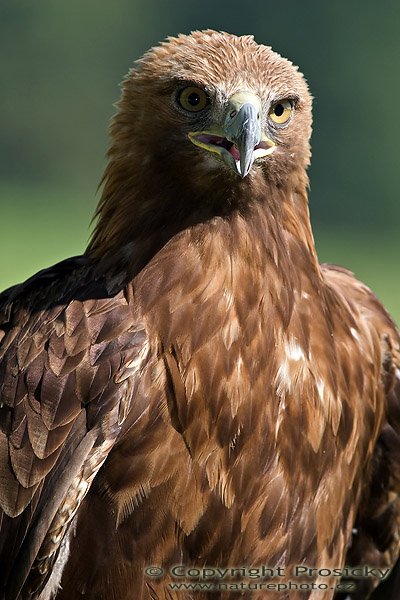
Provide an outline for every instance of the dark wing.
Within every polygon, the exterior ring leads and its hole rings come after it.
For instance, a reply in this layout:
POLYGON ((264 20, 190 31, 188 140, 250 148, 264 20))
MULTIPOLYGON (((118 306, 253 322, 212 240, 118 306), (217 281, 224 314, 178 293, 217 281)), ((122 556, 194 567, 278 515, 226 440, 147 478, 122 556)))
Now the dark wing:
MULTIPOLYGON (((346 558, 346 565, 366 565, 383 569, 394 566, 399 556, 400 516, 400 342, 399 331, 389 315, 369 288, 355 279, 351 273, 338 267, 323 265, 324 276, 333 288, 345 297, 350 306, 354 306, 354 313, 374 335, 378 333, 381 340, 381 355, 383 359, 380 365, 371 365, 371 369, 379 367, 386 397, 385 414, 379 437, 373 451, 372 470, 365 484, 354 528, 353 539, 346 558)), ((400 598, 399 576, 394 573, 390 584, 380 584, 372 596, 375 600, 394 600, 400 598)), ((377 579, 366 578, 354 580, 355 592, 350 590, 342 595, 358 600, 367 600, 377 583, 377 579)))
POLYGON ((48 577, 70 524, 98 471, 116 440, 129 408, 135 382, 134 374, 140 371, 148 356, 145 332, 134 313, 128 298, 129 289, 122 290, 110 297, 101 278, 94 278, 93 266, 86 257, 78 257, 61 263, 0 295, 0 598, 10 600, 18 598, 22 589, 24 598, 41 590, 48 577))

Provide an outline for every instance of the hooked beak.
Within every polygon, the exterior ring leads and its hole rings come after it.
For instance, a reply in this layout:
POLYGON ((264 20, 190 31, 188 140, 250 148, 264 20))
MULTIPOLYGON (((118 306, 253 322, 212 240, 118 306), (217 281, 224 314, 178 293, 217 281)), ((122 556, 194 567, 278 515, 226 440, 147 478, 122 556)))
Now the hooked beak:
POLYGON ((275 148, 275 143, 261 132, 261 102, 258 96, 250 92, 238 92, 230 97, 225 110, 224 123, 223 127, 216 125, 211 127, 209 131, 189 132, 189 138, 194 144, 219 156, 228 166, 243 178, 249 173, 255 159, 271 154, 275 148))

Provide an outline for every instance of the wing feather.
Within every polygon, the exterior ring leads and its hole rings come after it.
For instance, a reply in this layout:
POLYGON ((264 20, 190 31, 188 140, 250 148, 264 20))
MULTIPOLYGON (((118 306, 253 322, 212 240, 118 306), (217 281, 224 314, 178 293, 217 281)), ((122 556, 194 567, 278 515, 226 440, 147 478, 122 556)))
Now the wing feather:
POLYGON ((12 600, 20 594, 39 592, 44 586, 71 523, 96 474, 116 441, 130 407, 132 384, 128 381, 147 360, 148 346, 144 329, 127 300, 123 290, 109 297, 102 281, 91 281, 92 267, 81 258, 67 261, 43 272, 0 296, 0 561, 0 597, 12 600))
MULTIPOLYGON (((331 265, 323 265, 324 275, 329 283, 346 301, 352 308, 356 324, 362 325, 364 332, 379 339, 381 343, 379 350, 380 364, 371 364, 371 368, 379 367, 385 395, 385 414, 379 437, 373 451, 371 472, 366 480, 354 528, 353 538, 347 554, 346 565, 366 565, 378 567, 390 567, 395 564, 399 556, 400 520, 400 334, 393 320, 370 289, 365 285, 354 278, 353 274, 342 268, 331 265)), ((372 592, 378 581, 369 578, 354 582, 356 591, 350 595, 353 600, 365 600, 373 592, 372 599, 377 600, 394 600, 399 597, 400 592, 394 576, 390 584, 381 584, 372 592)), ((361 352, 363 342, 361 337, 359 341, 361 352)), ((353 362, 350 355, 349 364, 353 362)))

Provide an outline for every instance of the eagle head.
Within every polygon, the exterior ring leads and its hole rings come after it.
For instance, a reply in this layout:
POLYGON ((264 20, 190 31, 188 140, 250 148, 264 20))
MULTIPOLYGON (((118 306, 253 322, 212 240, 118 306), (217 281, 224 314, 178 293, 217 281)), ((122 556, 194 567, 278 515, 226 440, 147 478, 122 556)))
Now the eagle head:
POLYGON ((135 253, 148 257, 179 230, 217 215, 225 215, 237 208, 244 209, 258 198, 274 198, 274 190, 285 187, 286 182, 301 181, 304 188, 307 184, 306 168, 310 160, 311 98, 305 80, 296 67, 266 46, 257 44, 252 36, 239 36, 208 30, 170 38, 145 54, 128 73, 122 84, 122 94, 110 130, 112 143, 108 153, 109 161, 103 178, 104 188, 97 212, 99 219, 88 250, 90 254, 103 255, 135 240, 135 253))
POLYGON ((295 168, 307 166, 310 154, 309 141, 311 130, 311 98, 304 79, 296 67, 266 46, 257 44, 252 36, 237 36, 208 30, 172 38, 152 49, 139 61, 136 69, 131 70, 123 84, 123 96, 119 107, 128 119, 131 115, 131 144, 140 147, 140 159, 144 162, 158 162, 160 168, 187 170, 204 177, 205 172, 219 171, 219 176, 224 175, 234 181, 260 169, 273 180, 279 180, 295 168))

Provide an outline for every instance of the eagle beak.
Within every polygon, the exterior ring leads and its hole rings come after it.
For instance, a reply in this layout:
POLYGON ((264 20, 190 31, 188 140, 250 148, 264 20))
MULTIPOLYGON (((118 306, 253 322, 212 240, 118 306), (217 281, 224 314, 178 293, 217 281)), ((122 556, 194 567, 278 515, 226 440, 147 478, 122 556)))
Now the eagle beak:
POLYGON ((189 132, 189 139, 196 145, 218 155, 232 170, 243 178, 248 174, 256 158, 260 158, 272 153, 275 148, 274 142, 263 134, 261 128, 261 119, 262 107, 260 97, 250 92, 238 92, 231 96, 227 103, 224 114, 224 123, 223 127, 216 125, 207 131, 189 132))

